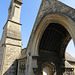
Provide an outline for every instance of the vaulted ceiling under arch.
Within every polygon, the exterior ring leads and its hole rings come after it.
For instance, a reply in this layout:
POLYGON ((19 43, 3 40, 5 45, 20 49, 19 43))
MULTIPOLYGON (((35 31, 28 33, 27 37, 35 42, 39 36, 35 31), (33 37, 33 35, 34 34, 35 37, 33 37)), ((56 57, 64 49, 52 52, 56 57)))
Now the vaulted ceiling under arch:
MULTIPOLYGON (((50 23, 43 34, 43 35, 40 42, 39 49, 40 51, 49 52, 53 52, 59 55, 60 55, 61 51, 60 53, 61 49, 61 48, 63 44, 63 42, 67 42, 65 41, 64 40, 69 37, 66 36, 70 36, 67 30, 61 25, 57 23, 50 23)), ((64 49, 65 49, 65 48, 68 43, 69 42, 65 43, 64 49)), ((69 40, 68 39, 68 41, 69 41, 69 40)), ((65 51, 66 50, 64 50, 64 51, 65 51)))

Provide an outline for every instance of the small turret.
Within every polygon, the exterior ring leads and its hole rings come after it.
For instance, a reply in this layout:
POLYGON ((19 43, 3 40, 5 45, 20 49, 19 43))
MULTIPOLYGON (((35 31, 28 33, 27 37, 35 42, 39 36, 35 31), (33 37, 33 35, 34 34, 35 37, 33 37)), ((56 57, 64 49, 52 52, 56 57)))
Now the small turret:
POLYGON ((10 6, 9 7, 9 11, 8 20, 10 20, 18 22, 20 21, 20 17, 21 5, 23 4, 22 1, 23 0, 11 0, 10 6))

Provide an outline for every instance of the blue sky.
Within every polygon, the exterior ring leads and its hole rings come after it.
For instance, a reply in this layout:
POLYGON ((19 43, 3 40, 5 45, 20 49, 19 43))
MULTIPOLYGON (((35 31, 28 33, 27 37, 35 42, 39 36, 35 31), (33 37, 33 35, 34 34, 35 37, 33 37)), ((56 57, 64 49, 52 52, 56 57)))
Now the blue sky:
MULTIPOLYGON (((37 14, 41 3, 41 0, 22 0, 23 2, 22 8, 21 11, 21 17, 20 22, 22 23, 22 27, 21 31, 22 39, 23 48, 27 46, 28 41, 33 27, 37 14)), ((3 28, 3 27, 5 24, 7 20, 8 14, 8 10, 10 3, 11 0, 1 0, 0 3, 0 39, 1 39, 3 28)), ((61 1, 66 4, 74 8, 75 8, 75 0, 58 0, 61 1)), ((75 57, 74 53, 75 53, 72 41, 70 44, 70 47, 68 47, 67 52, 71 54, 71 55, 75 57)))

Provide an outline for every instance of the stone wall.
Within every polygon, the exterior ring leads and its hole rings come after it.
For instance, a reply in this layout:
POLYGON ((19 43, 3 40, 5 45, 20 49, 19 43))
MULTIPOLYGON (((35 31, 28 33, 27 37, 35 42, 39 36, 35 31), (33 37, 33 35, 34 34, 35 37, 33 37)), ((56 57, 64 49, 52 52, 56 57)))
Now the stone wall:
POLYGON ((17 67, 18 65, 17 60, 15 60, 8 70, 2 75, 17 75, 17 67))
POLYGON ((18 60, 18 75, 25 75, 26 71, 26 59, 25 58, 23 59, 18 60))
POLYGON ((18 60, 18 75, 26 75, 26 68, 27 56, 26 52, 27 53, 26 48, 25 47, 23 50, 22 48, 21 55, 21 56, 18 60))
POLYGON ((1 74, 2 62, 4 50, 4 47, 0 46, 0 75, 1 75, 1 74))
POLYGON ((4 46, 5 39, 6 35, 5 37, 6 31, 6 29, 4 29, 2 37, 0 43, 0 75, 1 75, 2 71, 3 60, 4 56, 5 44, 4 46))

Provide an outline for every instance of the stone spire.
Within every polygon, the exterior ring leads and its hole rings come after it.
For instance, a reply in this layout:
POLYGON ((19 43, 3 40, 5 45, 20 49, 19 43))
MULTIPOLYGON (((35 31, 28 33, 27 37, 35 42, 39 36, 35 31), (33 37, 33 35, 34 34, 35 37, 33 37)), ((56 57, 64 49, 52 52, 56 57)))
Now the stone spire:
POLYGON ((15 60, 19 58, 21 54, 21 46, 22 48, 21 39, 21 31, 20 33, 21 29, 21 25, 23 24, 20 24, 20 14, 21 10, 22 0, 11 0, 11 2, 9 8, 9 12, 8 19, 3 29, 2 40, 1 38, 2 47, 2 51, 3 49, 2 54, 2 59, 0 59, 1 63, 1 74, 0 75, 16 75, 16 68, 17 62, 15 60))
POLYGON ((11 0, 10 6, 9 7, 9 11, 8 20, 12 20, 18 22, 20 21, 20 17, 21 5, 23 4, 22 1, 23 0, 11 0))

